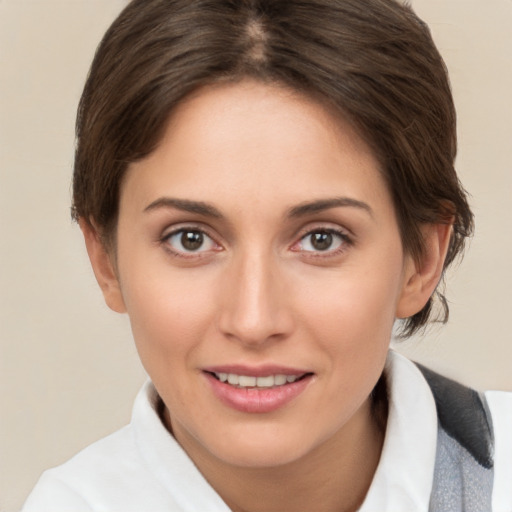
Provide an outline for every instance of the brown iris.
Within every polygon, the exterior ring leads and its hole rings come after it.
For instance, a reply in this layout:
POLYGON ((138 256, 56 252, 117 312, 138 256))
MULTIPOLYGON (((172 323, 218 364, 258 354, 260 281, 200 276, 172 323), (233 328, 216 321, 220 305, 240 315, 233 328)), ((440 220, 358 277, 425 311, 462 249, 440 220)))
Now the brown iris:
POLYGON ((199 249, 203 245, 204 241, 204 236, 201 232, 195 231, 187 231, 182 233, 181 239, 181 243, 184 249, 191 251, 195 251, 199 249))
POLYGON ((323 251, 330 249, 332 245, 333 241, 333 237, 331 233, 327 232, 316 232, 311 235, 311 244, 316 250, 323 251))

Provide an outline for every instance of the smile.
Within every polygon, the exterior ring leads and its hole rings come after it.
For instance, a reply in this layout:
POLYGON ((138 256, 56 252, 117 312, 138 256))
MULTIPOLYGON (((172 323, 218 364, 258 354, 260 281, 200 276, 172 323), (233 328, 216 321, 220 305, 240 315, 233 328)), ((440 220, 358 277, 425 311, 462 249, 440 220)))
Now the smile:
POLYGON ((256 414, 269 413, 276 411, 286 406, 302 395, 314 380, 314 374, 309 372, 293 371, 286 369, 286 373, 281 373, 277 368, 273 371, 268 369, 251 372, 248 368, 232 369, 223 371, 219 369, 203 370, 203 374, 209 384, 214 396, 226 406, 239 412, 256 414), (260 375, 251 375, 251 373, 260 373, 260 375))
POLYGON ((234 373, 214 372, 213 375, 221 382, 226 383, 241 388, 271 388, 285 385, 286 384, 293 383, 306 375, 288 375, 280 374, 265 376, 258 376, 239 375, 234 373))

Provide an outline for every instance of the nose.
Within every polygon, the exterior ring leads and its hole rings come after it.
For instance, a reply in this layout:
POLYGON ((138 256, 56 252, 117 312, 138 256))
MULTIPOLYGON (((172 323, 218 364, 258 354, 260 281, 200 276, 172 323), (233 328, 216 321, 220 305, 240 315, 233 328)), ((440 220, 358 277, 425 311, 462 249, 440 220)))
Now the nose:
POLYGON ((219 323, 220 329, 224 335, 252 348, 258 348, 272 341, 282 340, 290 335, 293 329, 293 317, 289 301, 290 295, 278 264, 268 257, 254 255, 247 257, 241 257, 235 262, 231 262, 230 267, 226 272, 222 286, 221 310, 219 323))

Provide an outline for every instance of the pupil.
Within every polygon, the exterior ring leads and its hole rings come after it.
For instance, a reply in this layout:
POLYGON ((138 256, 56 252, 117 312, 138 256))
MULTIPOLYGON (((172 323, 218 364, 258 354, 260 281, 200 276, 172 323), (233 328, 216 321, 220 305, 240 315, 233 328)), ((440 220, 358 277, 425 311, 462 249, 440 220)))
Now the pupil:
POLYGON ((184 232, 181 238, 181 242, 183 246, 186 250, 194 251, 198 249, 202 246, 204 238, 202 233, 198 232, 184 232))
POLYGON ((321 232, 312 234, 312 239, 311 243, 314 248, 321 251, 324 251, 330 248, 332 244, 332 234, 327 232, 321 232))

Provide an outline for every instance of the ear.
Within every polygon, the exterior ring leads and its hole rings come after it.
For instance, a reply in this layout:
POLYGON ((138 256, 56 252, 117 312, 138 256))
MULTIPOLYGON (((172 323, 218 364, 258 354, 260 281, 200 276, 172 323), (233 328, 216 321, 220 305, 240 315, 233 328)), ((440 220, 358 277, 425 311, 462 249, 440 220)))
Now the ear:
POLYGON ((112 311, 125 314, 126 310, 117 273, 110 254, 104 245, 98 232, 92 225, 81 218, 79 224, 83 234, 89 258, 97 281, 102 291, 106 303, 112 311))
POLYGON ((452 231, 452 223, 447 224, 426 224, 422 228, 425 249, 420 261, 415 261, 413 257, 408 254, 404 267, 404 277, 402 291, 397 305, 396 318, 407 318, 419 312, 425 305, 433 293, 441 277, 452 231))

